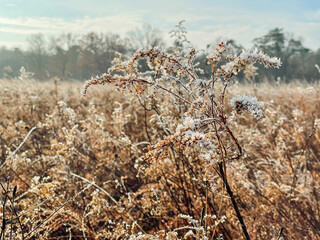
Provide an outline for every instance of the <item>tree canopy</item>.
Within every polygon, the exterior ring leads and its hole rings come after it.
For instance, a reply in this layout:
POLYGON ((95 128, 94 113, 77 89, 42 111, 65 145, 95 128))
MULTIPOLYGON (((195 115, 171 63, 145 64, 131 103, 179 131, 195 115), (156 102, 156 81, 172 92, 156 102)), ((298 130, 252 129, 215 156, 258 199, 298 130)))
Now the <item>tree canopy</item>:
MULTIPOLYGON (((77 35, 70 33, 63 33, 58 36, 47 39, 44 35, 38 34, 31 35, 28 39, 28 48, 24 50, 18 48, 10 49, 3 47, 0 48, 0 77, 13 78, 18 77, 22 66, 28 71, 35 73, 35 78, 42 80, 57 76, 63 79, 75 79, 82 80, 107 71, 111 64, 116 52, 129 56, 138 49, 153 47, 165 48, 165 42, 162 34, 159 29, 148 24, 142 25, 142 27, 128 33, 125 38, 113 33, 98 33, 92 32, 81 35, 77 35)), ((271 30, 261 37, 253 39, 253 48, 257 48, 271 56, 281 57, 282 65, 280 69, 265 70, 264 68, 259 67, 258 71, 257 81, 281 79, 286 82, 297 79, 311 82, 319 79, 319 74, 314 66, 320 63, 320 50, 313 51, 305 47, 301 38, 294 37, 293 34, 287 33, 282 28, 276 28, 271 30)), ((174 51, 174 48, 190 48, 190 43, 187 39, 187 32, 181 21, 170 34, 174 41, 173 46, 167 48, 168 51, 174 51)), ((206 72, 206 55, 215 48, 214 44, 208 43, 207 48, 198 55, 197 60, 201 66, 205 70, 202 74, 204 78, 211 73, 209 68, 206 72)), ((240 51, 244 48, 233 39, 229 39, 227 42, 232 44, 236 52, 240 51)), ((241 80, 245 78, 243 74, 237 77, 241 80)))

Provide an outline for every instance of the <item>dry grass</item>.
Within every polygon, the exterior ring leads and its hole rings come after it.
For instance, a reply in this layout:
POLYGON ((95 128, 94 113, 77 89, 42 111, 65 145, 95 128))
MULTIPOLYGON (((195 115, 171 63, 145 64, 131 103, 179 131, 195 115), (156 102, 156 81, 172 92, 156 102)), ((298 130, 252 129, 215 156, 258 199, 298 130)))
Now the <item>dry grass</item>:
MULTIPOLYGON (((177 152, 176 161, 166 161, 147 167, 141 176, 139 160, 149 142, 155 143, 165 136, 164 129, 172 130, 177 126, 181 112, 169 104, 170 99, 166 98, 157 103, 157 109, 149 109, 139 97, 118 94, 112 87, 92 87, 84 100, 80 95, 81 83, 75 83, 10 81, 0 80, 0 154, 2 163, 13 153, 32 128, 36 127, 20 150, 0 169, 1 195, 1 211, 6 220, 0 238, 22 239, 22 234, 27 239, 130 239, 139 239, 139 232, 151 235, 141 235, 140 239, 166 239, 175 239, 174 232, 180 237, 188 231, 184 229, 169 233, 174 229, 188 225, 188 220, 178 215, 187 214, 199 222, 193 221, 194 226, 215 226, 209 230, 213 240, 221 236, 225 239, 242 239, 241 229, 221 180, 216 179, 215 189, 208 188, 203 180, 206 164, 197 157, 195 152, 177 152), (168 121, 163 123, 165 127, 159 125, 156 110, 168 121), (204 218, 204 213, 216 215, 216 219, 204 218), (14 186, 17 190, 13 197, 14 186)), ((252 239, 278 239, 280 228, 284 227, 282 239, 318 239, 320 229, 319 195, 320 173, 320 131, 318 126, 320 122, 320 98, 318 85, 263 85, 258 86, 255 94, 263 103, 264 117, 257 121, 248 115, 241 116, 232 127, 247 154, 241 160, 228 162, 228 181, 232 188, 252 239)), ((236 85, 230 89, 230 96, 241 94, 253 95, 252 86, 236 85)), ((188 239, 204 239, 199 235, 188 239)))

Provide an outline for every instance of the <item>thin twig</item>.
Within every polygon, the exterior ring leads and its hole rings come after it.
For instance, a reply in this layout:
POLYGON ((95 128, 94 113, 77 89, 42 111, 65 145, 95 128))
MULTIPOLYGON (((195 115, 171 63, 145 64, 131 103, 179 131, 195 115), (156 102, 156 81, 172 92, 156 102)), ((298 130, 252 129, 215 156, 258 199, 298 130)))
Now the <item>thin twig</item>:
MULTIPOLYGON (((74 173, 70 172, 70 176, 71 175, 80 179, 86 182, 91 184, 98 189, 108 196, 111 200, 113 202, 117 205, 119 205, 119 203, 104 189, 99 186, 94 182, 92 182, 85 178, 74 173)), ((129 213, 130 212, 126 212, 126 213, 131 220, 132 221, 136 223, 136 224, 143 233, 146 234, 146 233, 143 229, 134 219, 129 213)))
POLYGON ((67 201, 59 207, 43 221, 39 224, 30 232, 25 236, 26 238, 28 237, 34 232, 38 229, 53 216, 61 209, 66 206, 66 205, 72 201, 74 201, 76 198, 78 196, 84 192, 89 188, 94 185, 94 182, 91 182, 90 184, 85 187, 73 197, 67 201))
POLYGON ((281 228, 278 235, 277 240, 280 240, 281 237, 284 229, 284 227, 281 227, 281 228))
POLYGON ((36 126, 34 126, 28 133, 24 139, 20 144, 12 153, 4 162, 0 167, 0 169, 5 165, 7 164, 8 160, 12 159, 11 160, 11 166, 13 161, 13 156, 18 152, 25 143, 30 136, 32 132, 36 129, 36 126))
POLYGON ((21 229, 22 240, 26 239, 25 238, 24 236, 24 232, 22 224, 18 215, 14 207, 14 203, 15 191, 14 189, 14 192, 12 200, 8 194, 8 191, 4 188, 2 184, 0 184, 2 189, 4 190, 7 198, 11 203, 11 206, 6 206, 10 209, 11 213, 11 218, 8 222, 6 219, 6 224, 9 224, 10 222, 10 240, 12 237, 12 225, 13 221, 17 219, 18 221, 18 223, 21 229), (16 217, 14 218, 13 219, 13 215, 14 213, 16 217))
POLYGON ((55 194, 53 195, 49 198, 46 199, 38 204, 27 210, 23 212, 16 216, 13 220, 14 220, 20 217, 25 215, 27 213, 35 209, 36 208, 40 207, 41 206, 48 201, 54 198, 56 196, 55 194))

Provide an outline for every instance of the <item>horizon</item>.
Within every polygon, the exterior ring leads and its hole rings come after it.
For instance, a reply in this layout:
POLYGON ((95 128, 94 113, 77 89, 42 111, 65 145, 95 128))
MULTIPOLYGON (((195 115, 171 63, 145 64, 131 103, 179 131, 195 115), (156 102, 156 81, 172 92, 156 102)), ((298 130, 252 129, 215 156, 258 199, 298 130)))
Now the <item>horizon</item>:
POLYGON ((224 3, 216 1, 201 0, 197 2, 188 1, 177 1, 169 2, 168 0, 148 2, 143 0, 135 1, 126 0, 121 2, 113 1, 104 2, 99 0, 87 1, 79 1, 71 0, 67 2, 59 0, 53 2, 47 1, 31 0, 27 2, 19 0, 0 0, 0 45, 9 48, 19 47, 25 49, 27 45, 27 40, 30 35, 41 33, 47 38, 65 33, 85 34, 89 32, 105 33, 110 32, 125 37, 128 32, 140 27, 146 23, 158 28, 162 33, 163 37, 166 42, 170 41, 169 33, 179 21, 185 20, 184 25, 188 33, 187 38, 198 48, 203 48, 208 44, 215 42, 219 39, 232 39, 246 48, 252 47, 252 39, 266 35, 271 29, 281 28, 287 33, 293 34, 294 38, 301 39, 305 47, 315 50, 320 49, 320 2, 312 0, 304 1, 297 0, 293 1, 286 0, 281 2, 273 0, 263 3, 251 0, 245 2, 232 0, 224 3))

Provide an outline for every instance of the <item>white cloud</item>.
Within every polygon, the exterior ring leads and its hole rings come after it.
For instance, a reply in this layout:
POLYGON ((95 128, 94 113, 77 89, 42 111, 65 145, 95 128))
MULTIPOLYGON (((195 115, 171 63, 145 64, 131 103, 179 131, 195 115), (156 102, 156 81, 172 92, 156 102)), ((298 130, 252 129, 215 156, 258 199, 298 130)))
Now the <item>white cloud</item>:
MULTIPOLYGON (((252 39, 265 35, 268 31, 277 27, 283 28, 285 32, 293 33, 295 37, 301 37, 305 46, 314 50, 320 48, 320 21, 307 22, 304 18, 298 18, 293 15, 288 13, 283 13, 280 17, 278 14, 267 12, 259 12, 238 10, 240 11, 236 14, 226 14, 221 11, 215 11, 211 13, 204 13, 200 15, 192 14, 187 19, 186 25, 192 25, 194 30, 188 30, 189 39, 199 47, 204 48, 209 43, 215 42, 219 38, 223 37, 227 39, 234 39, 237 43, 241 43, 245 47, 252 47, 252 39), (206 22, 206 24, 196 24, 201 23, 206 22)), ((319 11, 314 11, 313 20, 320 13, 319 11)))
POLYGON ((138 15, 133 15, 123 14, 123 15, 94 18, 87 17, 73 20, 69 21, 61 18, 17 18, 13 19, 0 17, 0 32, 11 32, 24 34, 37 33, 45 33, 53 34, 51 33, 72 32, 86 32, 90 31, 105 32, 107 31, 120 33, 124 33, 140 25, 138 15))
MULTIPOLYGON (((196 9, 186 7, 183 12, 173 13, 160 8, 153 12, 149 12, 145 10, 137 10, 129 12, 120 11, 121 13, 113 16, 97 17, 87 17, 70 20, 59 18, 50 18, 46 17, 40 18, 29 17, 25 18, 10 18, 0 17, 0 34, 5 34, 15 36, 19 34, 26 38, 33 33, 42 33, 48 35, 56 35, 62 32, 85 33, 92 31, 99 32, 113 32, 123 35, 127 32, 141 26, 141 23, 150 22, 161 29, 164 34, 166 34, 165 38, 169 39, 168 33, 180 20, 185 19, 186 21, 185 25, 187 29, 189 38, 196 46, 203 48, 206 44, 214 42, 220 37, 231 38, 235 40, 246 47, 252 47, 252 39, 264 35, 270 30, 276 27, 283 28, 285 31, 294 33, 295 37, 302 37, 306 46, 312 49, 316 49, 320 48, 320 10, 316 10, 301 18, 297 18, 295 14, 287 13, 282 14, 271 12, 255 11, 251 11, 243 9, 228 9, 227 14, 225 9, 221 8, 210 8, 202 9, 201 13, 196 9)), ((12 38, 14 43, 14 36, 12 38)))
POLYGON ((305 14, 307 19, 310 21, 315 21, 319 22, 320 20, 320 9, 316 9, 318 10, 312 11, 305 12, 307 13, 305 14))
POLYGON ((138 15, 131 14, 123 14, 123 15, 94 18, 87 17, 70 21, 60 18, 30 18, 32 17, 24 18, 8 18, 0 17, 0 34, 6 38, 6 41, 1 41, 1 44, 10 48, 15 47, 25 47, 27 38, 32 34, 39 33, 46 35, 57 35, 63 32, 81 33, 94 32, 114 32, 123 35, 127 32, 140 26, 139 18, 138 15), (17 35, 19 35, 18 40, 17 39, 17 35))

